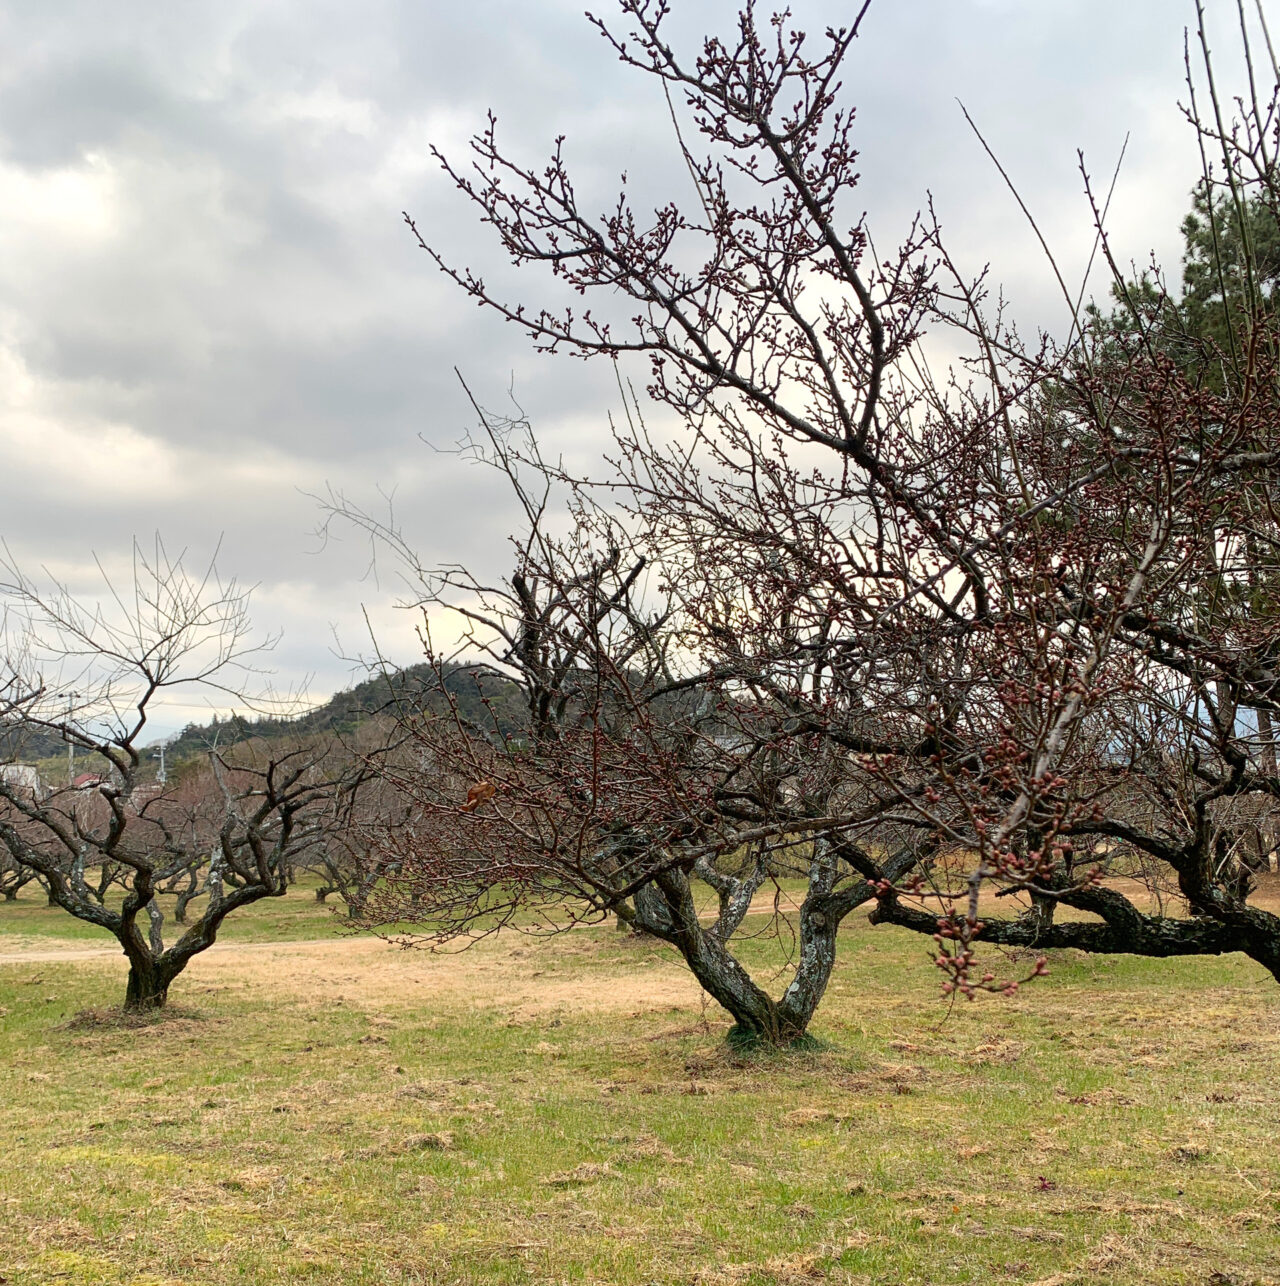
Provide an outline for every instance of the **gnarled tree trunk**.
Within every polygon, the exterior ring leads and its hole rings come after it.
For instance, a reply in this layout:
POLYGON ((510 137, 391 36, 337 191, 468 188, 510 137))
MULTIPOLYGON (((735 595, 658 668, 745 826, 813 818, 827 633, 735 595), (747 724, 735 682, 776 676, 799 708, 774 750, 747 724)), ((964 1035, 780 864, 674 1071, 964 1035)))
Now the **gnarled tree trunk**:
POLYGON ((163 1008, 167 1002, 169 987, 178 971, 162 966, 148 955, 130 957, 130 965, 124 1006, 126 1010, 147 1010, 163 1008))
MULTIPOLYGON (((835 964, 837 935, 842 921, 854 908, 873 897, 873 887, 860 878, 837 889, 840 866, 831 843, 817 839, 810 864, 808 893, 799 913, 799 952, 791 981, 778 1001, 757 985, 728 948, 728 939, 744 918, 751 895, 760 884, 749 875, 740 891, 716 887, 722 910, 729 910, 728 921, 704 925, 699 919, 688 875, 676 868, 662 873, 636 893, 634 926, 674 944, 700 984, 735 1020, 727 1039, 734 1045, 796 1046, 806 1041, 810 1023, 826 991, 835 964)), ((893 866, 895 879, 900 866, 914 864, 914 855, 893 866)))

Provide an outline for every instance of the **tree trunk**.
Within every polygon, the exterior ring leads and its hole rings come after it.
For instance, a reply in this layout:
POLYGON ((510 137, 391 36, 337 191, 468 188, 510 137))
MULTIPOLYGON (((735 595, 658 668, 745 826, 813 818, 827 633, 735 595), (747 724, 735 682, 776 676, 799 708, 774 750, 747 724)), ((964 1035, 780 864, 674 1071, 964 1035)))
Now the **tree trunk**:
POLYGON ((161 968, 154 960, 147 958, 135 958, 130 961, 125 1003, 125 1010, 142 1011, 162 1008, 166 1005, 168 989, 175 975, 173 971, 161 968))
POLYGON ((794 1045, 807 1041, 812 1044, 812 1038, 807 1037, 807 1029, 826 991, 836 959, 836 939, 841 919, 822 907, 829 898, 809 896, 801 911, 801 938, 800 959, 793 979, 778 1004, 780 1030, 786 1034, 787 1043, 794 1045))
POLYGON ((326 887, 320 887, 315 890, 315 898, 316 902, 321 904, 325 903, 327 896, 336 890, 326 887))
POLYGON ((176 897, 174 914, 175 922, 184 926, 187 922, 186 917, 189 904, 200 893, 198 874, 194 868, 190 873, 185 886, 176 890, 176 897))
POLYGON ((741 1046, 758 1044, 779 1047, 791 1044, 804 1034, 803 1027, 797 1028, 780 1014, 778 1006, 769 995, 756 985, 719 939, 705 931, 700 923, 687 877, 679 871, 670 871, 658 876, 655 882, 671 919, 667 931, 659 933, 678 948, 698 982, 736 1021, 728 1036, 730 1043, 741 1046))
MULTIPOLYGON (((147 918, 147 935, 143 936, 136 918, 138 913, 126 903, 122 925, 118 937, 130 966, 124 1006, 126 1010, 145 1010, 162 1008, 166 1004, 169 985, 183 966, 173 964, 173 958, 164 952, 162 929, 163 918, 153 895, 140 908, 147 918)), ((129 897, 146 897, 148 890, 144 883, 141 889, 136 888, 129 897)))
POLYGON ((1030 906, 1025 910, 1020 918, 1028 925, 1034 938, 1047 935, 1054 924, 1057 905, 1057 899, 1032 891, 1030 895, 1030 906))
MULTIPOLYGON (((806 1031, 828 986, 835 962, 837 934, 847 914, 873 897, 873 888, 865 877, 872 873, 895 881, 920 860, 922 854, 908 850, 880 866, 850 843, 837 850, 828 839, 815 839, 810 864, 808 893, 800 911, 799 955, 791 983, 777 1002, 760 988, 730 953, 720 923, 706 928, 699 921, 688 877, 678 869, 658 874, 652 883, 641 887, 635 895, 635 926, 677 946, 698 983, 736 1020, 726 1039, 736 1046, 797 1047, 811 1042, 806 1031), (860 878, 837 888, 842 856, 860 878)), ((739 881, 744 906, 733 905, 726 928, 729 934, 741 923, 755 889, 748 879, 739 881)))
MULTIPOLYGON (((840 869, 835 850, 826 838, 816 838, 809 870, 808 893, 800 910, 799 923, 800 954, 793 979, 779 1001, 778 1010, 783 1030, 792 1033, 790 1043, 794 1045, 805 1039, 808 1026, 827 989, 835 965, 837 938, 842 921, 853 909, 872 899, 872 886, 862 879, 837 890, 836 883, 840 869)), ((891 878, 897 879, 916 860, 900 858, 888 865, 891 878)))
POLYGON ((754 845, 739 875, 725 875, 717 870, 713 861, 706 857, 695 863, 694 874, 710 886, 717 894, 719 909, 717 919, 707 931, 726 944, 736 931, 749 911, 753 897, 768 876, 768 867, 763 849, 754 845))

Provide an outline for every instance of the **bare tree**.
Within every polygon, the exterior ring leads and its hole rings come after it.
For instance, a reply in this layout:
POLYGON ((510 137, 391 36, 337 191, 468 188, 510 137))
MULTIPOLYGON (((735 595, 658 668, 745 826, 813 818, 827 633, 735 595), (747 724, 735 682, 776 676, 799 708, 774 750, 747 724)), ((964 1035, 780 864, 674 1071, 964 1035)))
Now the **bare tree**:
MULTIPOLYGON (((1099 248, 1111 268, 1120 322, 1078 318, 1077 343, 1059 353, 1055 375, 1018 399, 1007 468, 1027 498, 1060 497, 1051 508, 1040 501, 1038 521, 1009 523, 1006 544, 1018 560, 1025 624, 1001 634, 1002 656, 992 657, 994 723, 976 764, 936 782, 937 817, 977 854, 960 909, 943 886, 944 924, 886 893, 879 918, 948 937, 955 986, 971 987, 972 940, 1168 955, 1243 951, 1280 979, 1280 918, 1256 903, 1259 876, 1273 865, 1279 785, 1273 732, 1280 651, 1275 478, 1280 459, 1277 397, 1280 351, 1271 266, 1280 207, 1275 165, 1280 72, 1271 56, 1257 63, 1244 7, 1239 8, 1246 88, 1229 119, 1213 68, 1203 10, 1197 2, 1198 28, 1187 55, 1188 116, 1204 168, 1196 199, 1206 225, 1191 228, 1202 247, 1182 301, 1170 294, 1157 271, 1136 283, 1125 280, 1104 229, 1105 202, 1094 199, 1099 248), (977 915, 975 889, 986 880, 1029 893, 1033 912, 1017 920, 977 915), (1175 889, 1190 916, 1152 914, 1108 875, 1134 875, 1153 892, 1175 889), (1094 914, 1093 922, 1054 923, 1058 903, 1094 914)), ((1025 370, 1024 354, 982 325, 975 327, 994 370, 1025 370)))
POLYGON ((354 781, 347 761, 316 747, 273 749, 247 745, 211 757, 208 769, 183 787, 165 791, 140 774, 142 737, 156 699, 176 688, 202 689, 223 701, 243 701, 244 679, 261 649, 250 637, 247 591, 219 581, 212 567, 195 575, 158 544, 149 557, 136 547, 128 585, 104 581, 104 601, 89 603, 57 585, 47 590, 6 563, 4 661, 8 675, 1 717, 7 723, 58 734, 73 746, 102 756, 110 765, 109 778, 84 790, 68 787, 40 794, 0 780, 0 843, 16 867, 38 873, 58 906, 114 934, 129 962, 126 1007, 151 1008, 165 1005, 170 985, 193 956, 211 946, 227 914, 262 898, 284 894, 289 860, 344 823, 354 781), (201 871, 204 907, 176 940, 166 944, 158 891, 201 871), (118 901, 105 895, 114 873, 123 873, 123 897, 118 901))
POLYGON ((36 876, 35 871, 17 863, 6 853, 0 853, 0 893, 6 902, 12 902, 16 900, 22 888, 33 881, 36 876))
POLYGON ((357 906, 362 923, 390 925, 403 940, 407 921, 436 941, 487 934, 507 926, 555 933, 613 912, 635 928, 674 944, 705 989, 735 1017, 734 1040, 791 1043, 804 1035, 834 967, 836 934, 844 917, 875 894, 870 878, 904 874, 920 858, 920 837, 898 824, 875 822, 898 798, 864 773, 854 780, 844 748, 819 746, 779 698, 780 683, 809 699, 825 700, 823 666, 793 658, 764 683, 724 648, 732 633, 708 598, 693 601, 662 579, 686 565, 637 522, 623 522, 575 488, 566 531, 554 535, 554 473, 522 426, 485 421, 487 436, 472 449, 504 473, 528 520, 509 580, 489 585, 462 568, 423 569, 397 530, 338 504, 339 511, 391 543, 419 578, 429 627, 448 612, 465 622, 460 650, 473 664, 482 699, 467 711, 442 682, 453 658, 435 654, 441 701, 400 711, 404 743, 381 762, 381 776, 404 803, 404 822, 387 811, 377 825, 359 831, 367 874, 357 906), (754 897, 786 864, 807 879, 787 984, 776 998, 755 982, 730 947, 754 897), (514 685, 524 694, 525 720, 513 733, 486 692, 514 685), (717 906, 708 920, 696 903, 700 883, 713 889, 717 906), (875 863, 855 838, 874 829, 879 845, 875 863))
MULTIPOLYGON (((404 803, 384 778, 384 768, 393 761, 404 738, 395 720, 379 713, 360 721, 358 725, 337 737, 335 752, 345 756, 353 774, 359 772, 361 780, 355 785, 347 812, 349 825, 332 828, 318 835, 315 843, 295 854, 294 865, 319 881, 314 890, 315 900, 323 905, 335 893, 345 902, 349 917, 357 917, 368 895, 381 876, 380 868, 367 850, 364 835, 382 831, 396 819, 405 820, 404 803)), ((396 688, 417 687, 403 672, 392 674, 386 699, 391 708, 404 708, 404 701, 395 695, 396 688)))
MULTIPOLYGON (((1241 950, 1280 978, 1280 918, 1255 902, 1248 852, 1280 794, 1270 730, 1280 696, 1280 586, 1274 480, 1280 460, 1277 347, 1269 296, 1245 292, 1230 354, 1204 341, 1221 379, 1174 358, 1141 309, 1120 333, 1071 307, 1068 337, 1029 346, 950 256, 932 220, 918 222, 893 254, 880 257, 851 205, 857 161, 837 79, 860 23, 826 33, 816 50, 780 16, 764 22, 748 4, 729 40, 711 36, 687 59, 665 41, 665 0, 620 0, 625 34, 594 21, 617 56, 680 98, 703 155, 677 132, 693 200, 665 200, 647 220, 624 197, 599 219, 579 202, 560 143, 547 165, 521 165, 499 147, 494 120, 474 142, 474 166, 440 160, 517 265, 539 265, 602 308, 527 309, 417 241, 470 296, 525 329, 539 348, 622 362, 648 358, 652 429, 634 403, 611 443, 612 470, 592 485, 571 477, 510 428, 489 421, 477 449, 509 476, 525 512, 513 576, 495 585, 458 568, 420 569, 429 614, 448 608, 471 624, 465 644, 527 693, 528 737, 513 737, 455 710, 409 720, 423 755, 393 778, 415 807, 413 824, 382 835, 379 860, 395 865, 377 897, 411 889, 436 936, 476 933, 536 916, 551 927, 616 908, 673 944, 747 1037, 785 1042, 803 1033, 827 984, 839 922, 874 890, 877 918, 934 936, 946 991, 1013 990, 1022 980, 977 961, 980 942, 1173 956, 1241 950), (809 872, 790 984, 776 1000, 751 980, 729 948, 732 930, 776 851, 802 855, 809 872), (970 355, 945 382, 932 379, 917 342, 929 326, 970 355), (1175 890, 1190 914, 1173 915, 1116 878, 1137 876, 1175 890), (690 881, 702 876, 719 894, 720 921, 699 919, 690 881), (1022 915, 986 915, 990 894, 1020 900, 1022 915), (570 493, 568 525, 548 499, 556 485, 570 493)), ((1262 109, 1254 98, 1233 127, 1216 112, 1200 133, 1222 155, 1220 181, 1274 207, 1276 96, 1262 109)), ((1098 202, 1099 252, 1114 262, 1098 202)))

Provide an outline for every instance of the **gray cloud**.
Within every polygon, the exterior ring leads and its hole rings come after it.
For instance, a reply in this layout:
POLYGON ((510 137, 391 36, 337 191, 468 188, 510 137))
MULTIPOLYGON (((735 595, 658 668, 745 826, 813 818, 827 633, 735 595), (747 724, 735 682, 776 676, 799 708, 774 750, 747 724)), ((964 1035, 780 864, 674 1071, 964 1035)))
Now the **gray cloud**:
MULTIPOLYGON (((207 549, 224 532, 223 566, 262 587, 257 617, 286 636, 277 657, 284 685, 310 674, 319 695, 347 677, 331 650, 330 624, 352 651, 359 646, 362 600, 379 612, 393 656, 414 652, 409 622, 385 614, 386 587, 362 579, 367 554, 354 539, 316 551, 314 493, 328 480, 372 504, 386 487, 428 558, 500 557, 507 518, 500 491, 473 469, 421 446, 454 441, 472 418, 452 370, 458 365, 487 404, 502 404, 509 386, 557 447, 589 458, 617 394, 608 370, 533 355, 516 330, 466 304, 414 247, 399 217, 407 207, 434 242, 525 297, 543 299, 545 283, 517 278, 427 154, 433 141, 457 154, 491 105, 511 146, 533 161, 563 132, 583 190, 606 205, 624 167, 644 194, 684 193, 660 91, 620 67, 580 15, 578 2, 380 0, 357 7, 334 0, 176 0, 170 4, 0 1, 0 396, 0 528, 18 558, 87 579, 88 552, 123 553, 132 534, 163 530, 170 543, 207 549)), ((1096 175, 1108 175, 1127 130, 1133 137, 1112 220, 1125 255, 1177 259, 1177 225, 1194 172, 1192 140, 1177 118, 1183 19, 1166 1, 878 0, 845 79, 859 113, 864 182, 858 195, 882 245, 891 242, 931 189, 959 258, 976 269, 989 260, 1030 325, 1060 326, 1061 304, 1035 241, 963 121, 954 99, 962 97, 1004 160, 1071 272, 1081 271, 1092 237, 1074 155, 1083 146, 1096 175)), ((732 4, 677 4, 676 32, 689 39, 704 20, 728 24, 732 4)), ((802 0, 793 7, 812 32, 849 15, 846 3, 802 0)))

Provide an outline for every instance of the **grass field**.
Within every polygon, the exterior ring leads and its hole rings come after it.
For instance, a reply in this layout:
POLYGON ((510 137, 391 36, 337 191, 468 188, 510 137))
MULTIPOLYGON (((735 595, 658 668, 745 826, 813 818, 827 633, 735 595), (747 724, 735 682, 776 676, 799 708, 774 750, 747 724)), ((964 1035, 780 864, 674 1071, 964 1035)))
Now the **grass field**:
MULTIPOLYGON (((301 891, 242 913, 223 947, 201 957, 174 986, 169 1014, 134 1026, 110 1011, 123 995, 124 959, 83 955, 98 942, 36 895, 0 908, 0 1076, 5 1147, 0 1152, 0 1279, 18 1284, 429 1283, 955 1283, 1124 1284, 1280 1282, 1280 1161, 1277 1154, 1280 988, 1244 958, 1171 962, 1059 957, 1050 978, 1014 997, 945 1008, 920 938, 851 920, 833 989, 814 1027, 825 1052, 744 1060, 722 1047, 726 1024, 664 947, 599 928, 547 942, 504 936, 463 955, 434 956, 340 935, 341 921, 301 891)), ((766 972, 774 947, 761 941, 745 951, 766 972)))

